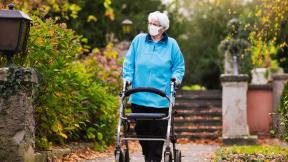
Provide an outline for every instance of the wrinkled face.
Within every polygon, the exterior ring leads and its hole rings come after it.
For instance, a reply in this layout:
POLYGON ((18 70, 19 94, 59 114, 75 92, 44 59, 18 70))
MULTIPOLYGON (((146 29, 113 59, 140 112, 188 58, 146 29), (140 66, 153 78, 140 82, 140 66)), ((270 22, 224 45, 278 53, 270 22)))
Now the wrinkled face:
POLYGON ((162 35, 165 30, 164 29, 160 24, 159 20, 152 19, 152 20, 148 22, 148 29, 149 33, 153 36, 162 35))

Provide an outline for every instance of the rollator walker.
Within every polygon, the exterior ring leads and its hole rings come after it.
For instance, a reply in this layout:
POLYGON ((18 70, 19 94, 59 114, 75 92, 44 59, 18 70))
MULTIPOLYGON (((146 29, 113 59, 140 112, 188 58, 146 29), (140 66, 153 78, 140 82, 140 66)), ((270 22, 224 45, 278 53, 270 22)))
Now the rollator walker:
POLYGON ((115 162, 129 162, 130 160, 129 155, 128 140, 141 141, 164 141, 164 162, 181 162, 181 151, 176 148, 176 139, 174 125, 174 116, 175 112, 173 107, 175 103, 176 87, 176 79, 172 78, 170 83, 170 87, 171 91, 170 96, 166 96, 166 94, 161 90, 149 87, 140 87, 132 89, 128 89, 128 83, 126 82, 124 83, 122 91, 120 94, 120 113, 118 122, 117 133, 117 138, 115 150, 115 162), (125 98, 131 96, 129 95, 140 92, 147 92, 156 94, 167 99, 169 103, 168 115, 161 113, 125 113, 125 98), (128 135, 128 131, 130 127, 130 122, 134 120, 168 120, 167 131, 166 136, 161 138, 148 137, 146 138, 139 138, 138 136, 134 137, 132 135, 128 135), (125 146, 122 152, 121 145, 125 146))

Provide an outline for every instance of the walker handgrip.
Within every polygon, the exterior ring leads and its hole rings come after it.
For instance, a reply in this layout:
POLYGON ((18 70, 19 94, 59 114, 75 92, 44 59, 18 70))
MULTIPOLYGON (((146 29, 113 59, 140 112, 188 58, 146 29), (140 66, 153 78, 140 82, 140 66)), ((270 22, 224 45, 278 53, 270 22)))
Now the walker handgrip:
POLYGON ((125 97, 130 96, 132 94, 139 92, 149 92, 157 94, 161 96, 162 97, 166 97, 166 94, 162 91, 158 89, 154 88, 146 87, 137 87, 139 88, 134 88, 129 90, 125 92, 125 97))

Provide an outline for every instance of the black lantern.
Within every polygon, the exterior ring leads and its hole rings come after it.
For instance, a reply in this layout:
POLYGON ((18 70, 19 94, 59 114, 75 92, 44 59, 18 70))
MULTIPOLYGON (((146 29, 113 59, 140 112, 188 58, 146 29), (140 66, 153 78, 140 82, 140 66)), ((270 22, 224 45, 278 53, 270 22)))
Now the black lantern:
POLYGON ((132 29, 133 22, 131 20, 127 19, 126 19, 122 21, 122 29, 124 34, 130 34, 132 29))
POLYGON ((13 4, 8 4, 9 10, 0 10, 0 53, 2 53, 7 56, 7 60, 9 65, 12 64, 12 60, 13 54, 26 52, 27 38, 28 40, 29 31, 30 27, 31 19, 29 16, 22 12, 17 10, 13 10, 14 6, 13 4))

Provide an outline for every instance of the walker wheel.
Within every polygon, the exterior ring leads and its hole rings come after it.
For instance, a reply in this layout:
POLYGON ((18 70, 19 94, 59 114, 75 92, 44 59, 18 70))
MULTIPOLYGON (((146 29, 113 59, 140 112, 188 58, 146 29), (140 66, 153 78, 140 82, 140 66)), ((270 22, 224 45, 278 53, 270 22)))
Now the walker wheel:
POLYGON ((115 162, 124 162, 123 155, 122 151, 121 150, 117 150, 115 154, 115 162))
POLYGON ((175 153, 175 162, 181 162, 181 151, 180 150, 176 150, 175 153))
POLYGON ((172 162, 172 158, 171 151, 165 151, 164 156, 164 162, 172 162))
POLYGON ((129 151, 128 149, 124 149, 124 162, 130 162, 129 151))

